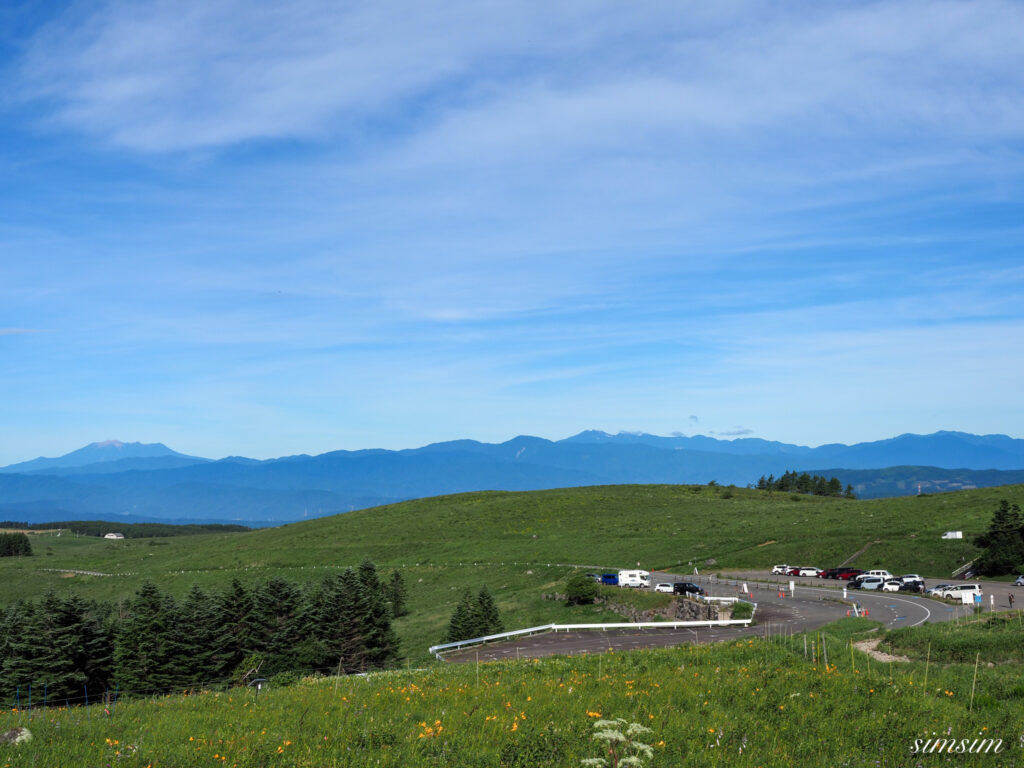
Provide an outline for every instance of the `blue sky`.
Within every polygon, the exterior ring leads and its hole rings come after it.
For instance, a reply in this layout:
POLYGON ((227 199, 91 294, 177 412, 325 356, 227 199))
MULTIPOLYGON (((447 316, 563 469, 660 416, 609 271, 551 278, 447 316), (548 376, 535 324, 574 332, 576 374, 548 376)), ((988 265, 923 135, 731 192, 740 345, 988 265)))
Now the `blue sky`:
POLYGON ((813 445, 948 429, 1024 436, 1024 4, 1003 2, 765 3, 452 2, 256 2, 236 0, 41 3, 1 0, 0 10, 0 464, 66 452, 97 439, 159 441, 192 454, 268 456, 364 447, 398 448, 463 437, 497 442, 523 433, 559 439, 584 429, 755 436, 813 445))

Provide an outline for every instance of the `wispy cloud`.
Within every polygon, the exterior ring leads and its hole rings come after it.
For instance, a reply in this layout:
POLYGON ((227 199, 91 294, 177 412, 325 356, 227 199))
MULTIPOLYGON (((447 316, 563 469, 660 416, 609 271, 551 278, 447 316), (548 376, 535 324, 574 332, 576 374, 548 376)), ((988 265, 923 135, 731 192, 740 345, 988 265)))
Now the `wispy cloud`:
POLYGON ((44 331, 37 329, 15 328, 0 328, 0 335, 21 335, 28 334, 43 333, 44 331))

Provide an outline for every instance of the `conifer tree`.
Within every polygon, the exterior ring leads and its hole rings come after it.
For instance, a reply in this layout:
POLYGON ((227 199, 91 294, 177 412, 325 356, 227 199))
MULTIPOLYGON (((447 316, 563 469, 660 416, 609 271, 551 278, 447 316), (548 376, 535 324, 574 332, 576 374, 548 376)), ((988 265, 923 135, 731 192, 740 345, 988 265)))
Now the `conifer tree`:
POLYGON ((165 691, 177 686, 179 674, 176 664, 180 658, 172 632, 176 609, 173 599, 161 593, 153 582, 147 580, 128 604, 128 615, 120 621, 117 631, 114 654, 115 677, 122 691, 141 693, 165 691))
POLYGON ((504 628, 499 615, 498 609, 487 587, 483 584, 477 596, 475 609, 477 616, 479 636, 503 632, 504 628))
POLYGON ((268 676, 278 672, 296 669, 296 650, 302 639, 300 623, 302 608, 302 595, 300 589, 293 583, 280 578, 274 578, 254 589, 253 597, 254 640, 253 647, 264 654, 267 660, 262 673, 268 676))
POLYGON ((231 672, 256 650, 254 646, 253 607, 252 593, 237 579, 233 579, 226 592, 219 596, 219 602, 221 631, 217 642, 218 655, 223 659, 225 671, 231 672))
POLYGON ((392 617, 396 618, 407 615, 408 611, 406 606, 407 600, 407 589, 403 578, 401 574, 398 570, 394 570, 388 583, 387 588, 387 593, 388 599, 391 605, 392 617))
POLYGON ((988 575, 999 575, 1018 572, 1024 568, 1024 516, 1018 503, 1012 505, 1004 498, 994 514, 988 530, 976 539, 976 545, 984 549, 976 564, 978 572, 988 575))
POLYGON ((222 641, 221 613, 219 601, 194 584, 178 609, 178 618, 180 633, 178 645, 179 657, 175 663, 182 673, 179 680, 183 687, 197 688, 226 679, 228 672, 222 641))
POLYGON ((364 661, 368 669, 383 669, 398 659, 398 640, 391 626, 391 614, 392 610, 374 564, 368 560, 362 563, 359 569, 359 581, 362 587, 363 607, 362 626, 364 661))
POLYGON ((445 637, 445 642, 455 642, 479 636, 475 634, 478 627, 478 619, 475 602, 472 597, 470 591, 466 588, 450 619, 448 631, 445 637))

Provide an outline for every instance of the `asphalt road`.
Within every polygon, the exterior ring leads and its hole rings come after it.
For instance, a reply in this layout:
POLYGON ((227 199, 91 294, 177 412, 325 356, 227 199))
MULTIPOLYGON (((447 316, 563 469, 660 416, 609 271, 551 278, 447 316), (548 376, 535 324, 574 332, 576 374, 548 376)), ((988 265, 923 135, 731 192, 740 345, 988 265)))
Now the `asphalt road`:
MULTIPOLYGON (((732 640, 744 637, 795 634, 816 628, 847 615, 854 605, 887 628, 914 626, 927 622, 944 621, 970 614, 972 606, 958 606, 908 593, 883 593, 850 589, 843 600, 842 583, 806 577, 781 580, 765 572, 751 572, 744 574, 732 574, 723 579, 707 576, 652 573, 652 584, 665 581, 698 581, 711 596, 724 597, 742 596, 757 602, 756 625, 658 629, 551 632, 473 647, 444 655, 447 660, 455 662, 491 661, 557 655, 575 655, 732 640), (790 579, 796 584, 792 595, 788 589, 790 579)), ((1008 595, 1013 593, 1018 600, 1024 599, 1024 589, 1001 583, 985 582, 984 610, 990 610, 989 594, 994 595, 996 611, 1008 608, 1008 595)), ((928 580, 928 587, 937 584, 939 580, 928 580)))

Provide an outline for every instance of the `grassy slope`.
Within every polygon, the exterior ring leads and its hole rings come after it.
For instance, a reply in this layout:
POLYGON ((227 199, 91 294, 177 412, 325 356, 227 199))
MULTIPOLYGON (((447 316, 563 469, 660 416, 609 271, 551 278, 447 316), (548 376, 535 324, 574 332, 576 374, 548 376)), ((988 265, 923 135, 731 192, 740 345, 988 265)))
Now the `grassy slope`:
POLYGON ((118 703, 107 713, 97 707, 0 712, 0 731, 23 724, 33 731, 33 742, 15 747, 0 745, 0 761, 12 768, 47 765, 192 766, 222 765, 243 768, 270 766, 458 766, 462 768, 548 768, 572 766, 601 753, 591 737, 597 717, 627 719, 652 729, 644 739, 655 748, 651 766, 823 766, 1018 765, 1022 752, 1018 741, 1024 710, 1024 679, 1020 665, 980 669, 975 681, 972 664, 881 664, 849 649, 849 638, 872 623, 862 619, 846 619, 807 638, 807 659, 802 636, 616 654, 480 665, 439 665, 427 670, 313 681, 262 693, 257 700, 251 690, 118 703), (947 734, 953 739, 985 737, 1004 741, 998 754, 912 755, 914 741, 947 734), (826 634, 830 666, 813 657, 826 634))
POLYGON ((1001 497, 1024 504, 1024 485, 929 496, 852 502, 702 486, 606 486, 520 493, 488 492, 424 499, 264 530, 153 540, 106 541, 92 538, 34 536, 35 557, 0 559, 0 602, 43 594, 48 589, 73 589, 86 597, 113 599, 129 596, 146 577, 182 596, 193 582, 218 587, 234 577, 253 582, 277 575, 298 581, 317 579, 327 570, 373 559, 382 569, 401 568, 409 586, 413 613, 396 625, 412 658, 422 658, 426 646, 439 639, 463 588, 488 584, 509 627, 551 622, 611 618, 590 608, 568 609, 538 595, 559 590, 571 564, 608 567, 666 568, 715 558, 716 567, 765 567, 775 562, 806 562, 826 566, 844 560, 869 542, 874 542, 856 564, 944 577, 975 551, 969 540, 942 541, 941 532, 959 528, 967 537, 985 530, 1001 497), (45 571, 41 568, 94 570, 118 575, 107 577, 73 576, 45 571))

